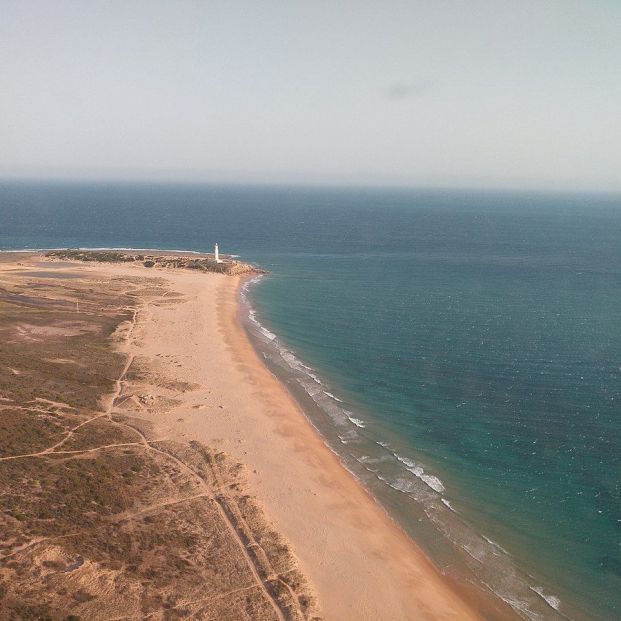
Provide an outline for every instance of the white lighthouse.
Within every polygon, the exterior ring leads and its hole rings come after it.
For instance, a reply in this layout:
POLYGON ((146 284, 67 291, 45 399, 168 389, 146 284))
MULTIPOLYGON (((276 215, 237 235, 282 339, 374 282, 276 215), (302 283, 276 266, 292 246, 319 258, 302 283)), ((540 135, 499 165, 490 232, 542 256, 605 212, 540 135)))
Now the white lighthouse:
POLYGON ((219 250, 218 245, 219 244, 215 243, 214 248, 214 254, 215 262, 218 263, 222 263, 222 261, 219 257, 219 250))

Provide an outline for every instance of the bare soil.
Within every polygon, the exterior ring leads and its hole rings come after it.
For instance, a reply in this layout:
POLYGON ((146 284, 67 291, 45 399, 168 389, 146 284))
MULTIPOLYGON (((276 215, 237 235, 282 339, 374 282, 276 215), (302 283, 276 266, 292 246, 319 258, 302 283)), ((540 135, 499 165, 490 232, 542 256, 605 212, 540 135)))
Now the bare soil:
POLYGON ((91 271, 80 278, 44 280, 25 273, 15 264, 0 271, 0 546, 0 620, 27 619, 127 619, 300 620, 314 618, 314 599, 286 541, 268 524, 257 501, 247 493, 242 466, 223 453, 194 441, 183 443, 152 435, 149 414, 174 409, 181 395, 197 387, 169 376, 156 363, 130 353, 143 312, 151 305, 176 304, 181 299, 155 272, 141 277, 116 277, 91 271))

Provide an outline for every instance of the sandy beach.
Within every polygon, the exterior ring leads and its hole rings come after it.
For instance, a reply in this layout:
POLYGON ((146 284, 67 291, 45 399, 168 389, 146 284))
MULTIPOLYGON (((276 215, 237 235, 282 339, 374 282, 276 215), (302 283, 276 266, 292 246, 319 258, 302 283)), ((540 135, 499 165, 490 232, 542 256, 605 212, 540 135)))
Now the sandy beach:
MULTIPOLYGON (((157 273, 167 279, 172 290, 184 295, 185 302, 172 308, 150 306, 139 315, 135 346, 138 354, 159 360, 171 376, 200 385, 182 406, 154 418, 160 436, 185 441, 193 439, 221 449, 245 465, 250 493, 257 497, 275 528, 289 539, 303 572, 314 586, 322 615, 331 620, 391 620, 474 619, 479 618, 448 587, 420 552, 359 485, 324 444, 287 392, 258 359, 239 321, 237 294, 241 278, 167 271, 157 273)), ((106 267, 116 271, 124 268, 106 267)))
MULTIPOLYGON (((177 302, 170 305, 151 300, 139 306, 124 350, 133 364, 154 370, 160 376, 192 387, 169 399, 170 390, 151 386, 149 395, 141 396, 144 421, 154 442, 188 443, 195 441, 226 454, 228 458, 243 465, 243 492, 257 499, 270 525, 288 541, 302 573, 306 576, 317 603, 317 615, 331 621, 418 620, 479 620, 477 612, 460 598, 412 542, 347 471, 327 447, 282 384, 261 363, 240 322, 238 296, 242 277, 168 269, 146 270, 143 266, 70 264, 72 276, 98 281, 121 277, 146 285, 156 280, 177 302)), ((64 266, 33 263, 39 272, 64 266)), ((118 403, 129 388, 118 382, 118 403)))

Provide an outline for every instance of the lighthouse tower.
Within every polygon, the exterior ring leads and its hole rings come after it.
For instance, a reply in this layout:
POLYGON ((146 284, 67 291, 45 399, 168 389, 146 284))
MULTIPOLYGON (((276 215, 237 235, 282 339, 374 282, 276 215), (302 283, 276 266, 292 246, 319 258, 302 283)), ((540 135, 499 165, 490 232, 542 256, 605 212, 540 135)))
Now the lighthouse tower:
POLYGON ((214 254, 215 262, 218 263, 222 263, 222 261, 219 257, 219 250, 218 245, 219 244, 215 243, 214 248, 214 254))

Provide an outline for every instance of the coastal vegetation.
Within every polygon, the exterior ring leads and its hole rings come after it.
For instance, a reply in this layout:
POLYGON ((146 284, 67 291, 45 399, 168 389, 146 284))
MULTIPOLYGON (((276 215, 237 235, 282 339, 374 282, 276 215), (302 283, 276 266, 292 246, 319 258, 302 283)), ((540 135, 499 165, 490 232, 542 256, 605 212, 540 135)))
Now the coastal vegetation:
POLYGON ((50 251, 46 253, 47 258, 74 261, 95 262, 106 263, 132 263, 141 264, 145 267, 189 269, 205 272, 212 272, 230 275, 238 275, 252 273, 264 273, 264 271, 249 264, 229 258, 225 258, 219 262, 212 256, 195 254, 187 255, 171 255, 166 253, 146 254, 106 250, 98 251, 68 249, 50 251))

